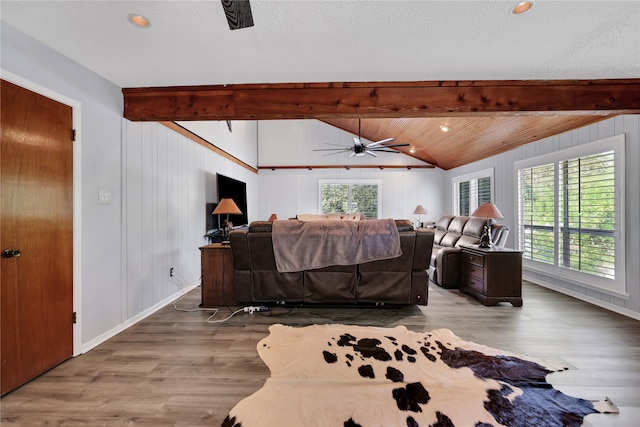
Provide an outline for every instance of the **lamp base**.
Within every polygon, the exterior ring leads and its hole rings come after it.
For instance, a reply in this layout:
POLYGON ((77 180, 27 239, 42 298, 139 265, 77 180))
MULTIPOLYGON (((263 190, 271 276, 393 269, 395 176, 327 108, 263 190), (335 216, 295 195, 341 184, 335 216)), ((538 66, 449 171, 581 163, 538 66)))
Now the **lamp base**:
POLYGON ((491 235, 490 237, 491 229, 489 224, 486 226, 484 226, 484 232, 480 238, 480 242, 479 247, 482 248, 490 248, 494 245, 491 241, 491 235))

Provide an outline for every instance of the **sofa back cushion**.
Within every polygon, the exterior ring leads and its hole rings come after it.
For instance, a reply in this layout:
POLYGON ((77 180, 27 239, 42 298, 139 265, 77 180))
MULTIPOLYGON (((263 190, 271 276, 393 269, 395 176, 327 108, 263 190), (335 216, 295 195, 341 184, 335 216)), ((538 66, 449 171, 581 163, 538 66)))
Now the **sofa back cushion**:
MULTIPOLYGON (((463 235, 468 236, 479 238, 484 234, 484 228, 487 224, 487 219, 480 217, 471 217, 466 223, 463 230, 463 235)), ((496 221, 489 219, 490 225, 496 221)))
POLYGON ((462 236, 463 231, 465 225, 470 218, 467 216, 458 216, 453 218, 449 225, 447 233, 443 236, 440 242, 440 246, 454 247, 462 236))
POLYGON ((453 215, 443 215, 435 224, 434 244, 440 245, 442 238, 446 235, 449 225, 455 216, 453 215))
POLYGON ((435 224, 436 230, 447 231, 451 222, 455 217, 454 215, 443 215, 435 224))
POLYGON ((249 232, 272 232, 272 225, 273 223, 269 221, 254 221, 250 223, 249 228, 249 232))

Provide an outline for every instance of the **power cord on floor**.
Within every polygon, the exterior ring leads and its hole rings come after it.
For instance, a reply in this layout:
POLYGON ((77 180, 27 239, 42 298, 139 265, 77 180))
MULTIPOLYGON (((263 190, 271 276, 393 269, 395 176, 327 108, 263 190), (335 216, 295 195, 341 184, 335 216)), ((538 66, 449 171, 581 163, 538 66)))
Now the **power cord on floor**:
POLYGON ((187 308, 178 307, 179 302, 185 298, 187 294, 184 290, 186 280, 184 278, 174 271, 172 277, 179 286, 179 290, 183 294, 173 302, 173 306, 176 311, 187 312, 196 312, 201 311, 214 312, 206 320, 207 323, 212 323, 212 324, 225 322, 238 313, 245 312, 252 314, 255 312, 265 312, 269 310, 266 306, 251 306, 243 307, 233 312, 227 318, 216 320, 212 320, 219 312, 219 308, 207 308, 203 307, 187 308))
POLYGON ((237 314, 242 312, 246 312, 252 314, 256 312, 263 312, 268 311, 268 308, 264 306, 246 306, 248 307, 243 307, 231 313, 227 318, 216 320, 211 320, 217 312, 212 315, 207 319, 207 323, 221 323, 226 321, 237 314))
MULTIPOLYGON (((218 310, 217 308, 205 308, 201 307, 191 308, 184 308, 178 307, 178 303, 188 295, 184 290, 186 280, 181 276, 174 272, 172 277, 175 282, 179 285, 179 291, 183 294, 173 302, 173 306, 176 311, 186 312, 209 311, 216 311, 213 315, 217 314, 218 310)), ((200 286, 200 282, 199 284, 196 286, 200 286)))

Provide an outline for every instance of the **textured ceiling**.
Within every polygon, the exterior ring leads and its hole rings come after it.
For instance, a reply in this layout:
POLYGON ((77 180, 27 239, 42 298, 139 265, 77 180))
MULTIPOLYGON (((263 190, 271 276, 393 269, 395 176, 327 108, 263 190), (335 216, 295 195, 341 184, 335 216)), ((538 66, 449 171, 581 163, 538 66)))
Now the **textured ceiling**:
MULTIPOLYGON (((640 1, 565 1, 537 0, 529 12, 515 17, 508 12, 518 1, 416 1, 250 0, 255 26, 233 31, 229 30, 220 0, 182 1, 0 1, 0 16, 3 20, 121 87, 134 87, 252 83, 421 81, 430 80, 531 80, 640 78, 640 1), (149 29, 136 28, 126 20, 129 13, 143 14, 153 22, 149 29)), ((449 122, 457 131, 444 138, 436 126, 441 120, 413 118, 399 125, 397 120, 370 121, 363 128, 363 137, 375 141, 379 135, 395 136, 419 150, 414 156, 447 169, 559 132, 602 118, 597 116, 569 122, 550 116, 549 123, 521 117, 487 119, 451 118, 449 122)), ((337 121, 332 124, 349 130, 350 124, 337 121)))
POLYGON ((636 78, 640 76, 640 1, 535 1, 532 9, 524 15, 515 16, 508 13, 516 1, 304 1, 250 0, 255 26, 235 31, 229 30, 220 1, 23 1, 1 0, 0 5, 3 20, 122 87, 289 82, 463 80, 636 78), (153 24, 147 29, 136 28, 126 20, 129 13, 145 14, 153 24))

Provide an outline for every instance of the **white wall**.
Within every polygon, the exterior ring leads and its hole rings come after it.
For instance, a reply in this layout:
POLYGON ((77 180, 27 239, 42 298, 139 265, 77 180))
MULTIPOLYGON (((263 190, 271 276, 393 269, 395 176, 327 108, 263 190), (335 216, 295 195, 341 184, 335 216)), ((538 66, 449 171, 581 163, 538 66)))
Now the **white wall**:
MULTIPOLYGON (((574 283, 567 282, 555 277, 532 271, 524 271, 525 276, 536 282, 636 318, 640 318, 640 186, 640 115, 623 115, 596 123, 588 126, 541 140, 491 158, 448 171, 444 183, 448 206, 452 206, 452 178, 461 175, 493 167, 495 174, 495 202, 505 217, 500 222, 510 225, 514 231, 516 223, 517 201, 514 163, 520 160, 568 148, 573 146, 624 133, 626 137, 625 160, 626 179, 625 188, 626 282, 628 298, 615 296, 574 283)), ((511 231, 506 246, 515 247, 515 232, 511 231)))
MULTIPOLYGON (((265 221, 273 212, 280 218, 290 218, 299 213, 319 213, 318 179, 380 179, 382 183, 382 218, 417 219, 412 213, 417 205, 422 204, 430 213, 421 217, 422 221, 434 221, 443 211, 446 195, 443 191, 443 172, 438 169, 404 169, 352 168, 348 170, 339 167, 328 169, 260 169, 259 175, 258 218, 265 221)), ((352 165, 361 164, 408 165, 425 164, 402 154, 381 153, 379 158, 369 156, 348 158, 349 153, 342 153, 324 157, 322 152, 312 152, 316 148, 332 148, 327 143, 349 146, 353 145, 353 135, 317 120, 280 120, 276 121, 260 121, 258 125, 258 156, 260 166, 307 165, 352 165)))
MULTIPOLYGON (((178 296, 180 286, 198 283, 200 273, 200 256, 198 247, 205 244, 205 203, 216 201, 215 174, 219 172, 247 183, 249 219, 254 219, 257 211, 257 175, 157 123, 132 123, 122 118, 123 100, 121 89, 8 25, 2 21, 0 67, 3 72, 72 100, 82 114, 76 125, 79 137, 74 155, 74 204, 78 214, 74 219, 74 305, 79 314, 74 336, 74 353, 86 351, 178 296), (99 190, 111 192, 111 204, 98 204, 99 190), (178 281, 169 278, 168 269, 174 267, 178 281)), ((255 133, 255 124, 248 123, 233 130, 238 134, 255 133)), ((255 162, 256 146, 245 147, 248 162, 255 162)))
MULTIPOLYGON (((175 293, 179 284, 194 285, 199 282, 201 265, 199 247, 208 243, 204 236, 206 229, 206 202, 217 202, 216 172, 247 183, 248 214, 251 221, 256 210, 257 188, 257 174, 245 168, 157 123, 136 123, 124 120, 123 153, 123 207, 122 211, 124 223, 122 260, 124 273, 122 282, 127 291, 122 309, 125 318, 131 318, 175 293), (176 279, 171 279, 168 272, 172 266, 175 270, 176 279)), ((255 123, 247 122, 238 126, 238 132, 243 127, 255 127, 255 123)))
MULTIPOLYGON (((378 158, 368 155, 349 158, 349 153, 329 154, 333 152, 324 152, 312 151, 318 149, 349 148, 354 145, 354 135, 327 124, 318 120, 265 120, 258 122, 258 162, 260 166, 323 165, 425 165, 425 163, 405 155, 389 153, 380 153, 378 158)), ((365 144, 372 142, 363 138, 361 142, 365 144)), ((403 143, 398 140, 393 143, 403 143)))
POLYGON ((195 134, 229 154, 241 160, 252 167, 256 167, 258 163, 258 152, 256 143, 257 137, 258 125, 258 121, 231 121, 231 132, 226 121, 200 121, 182 122, 175 122, 195 134))

